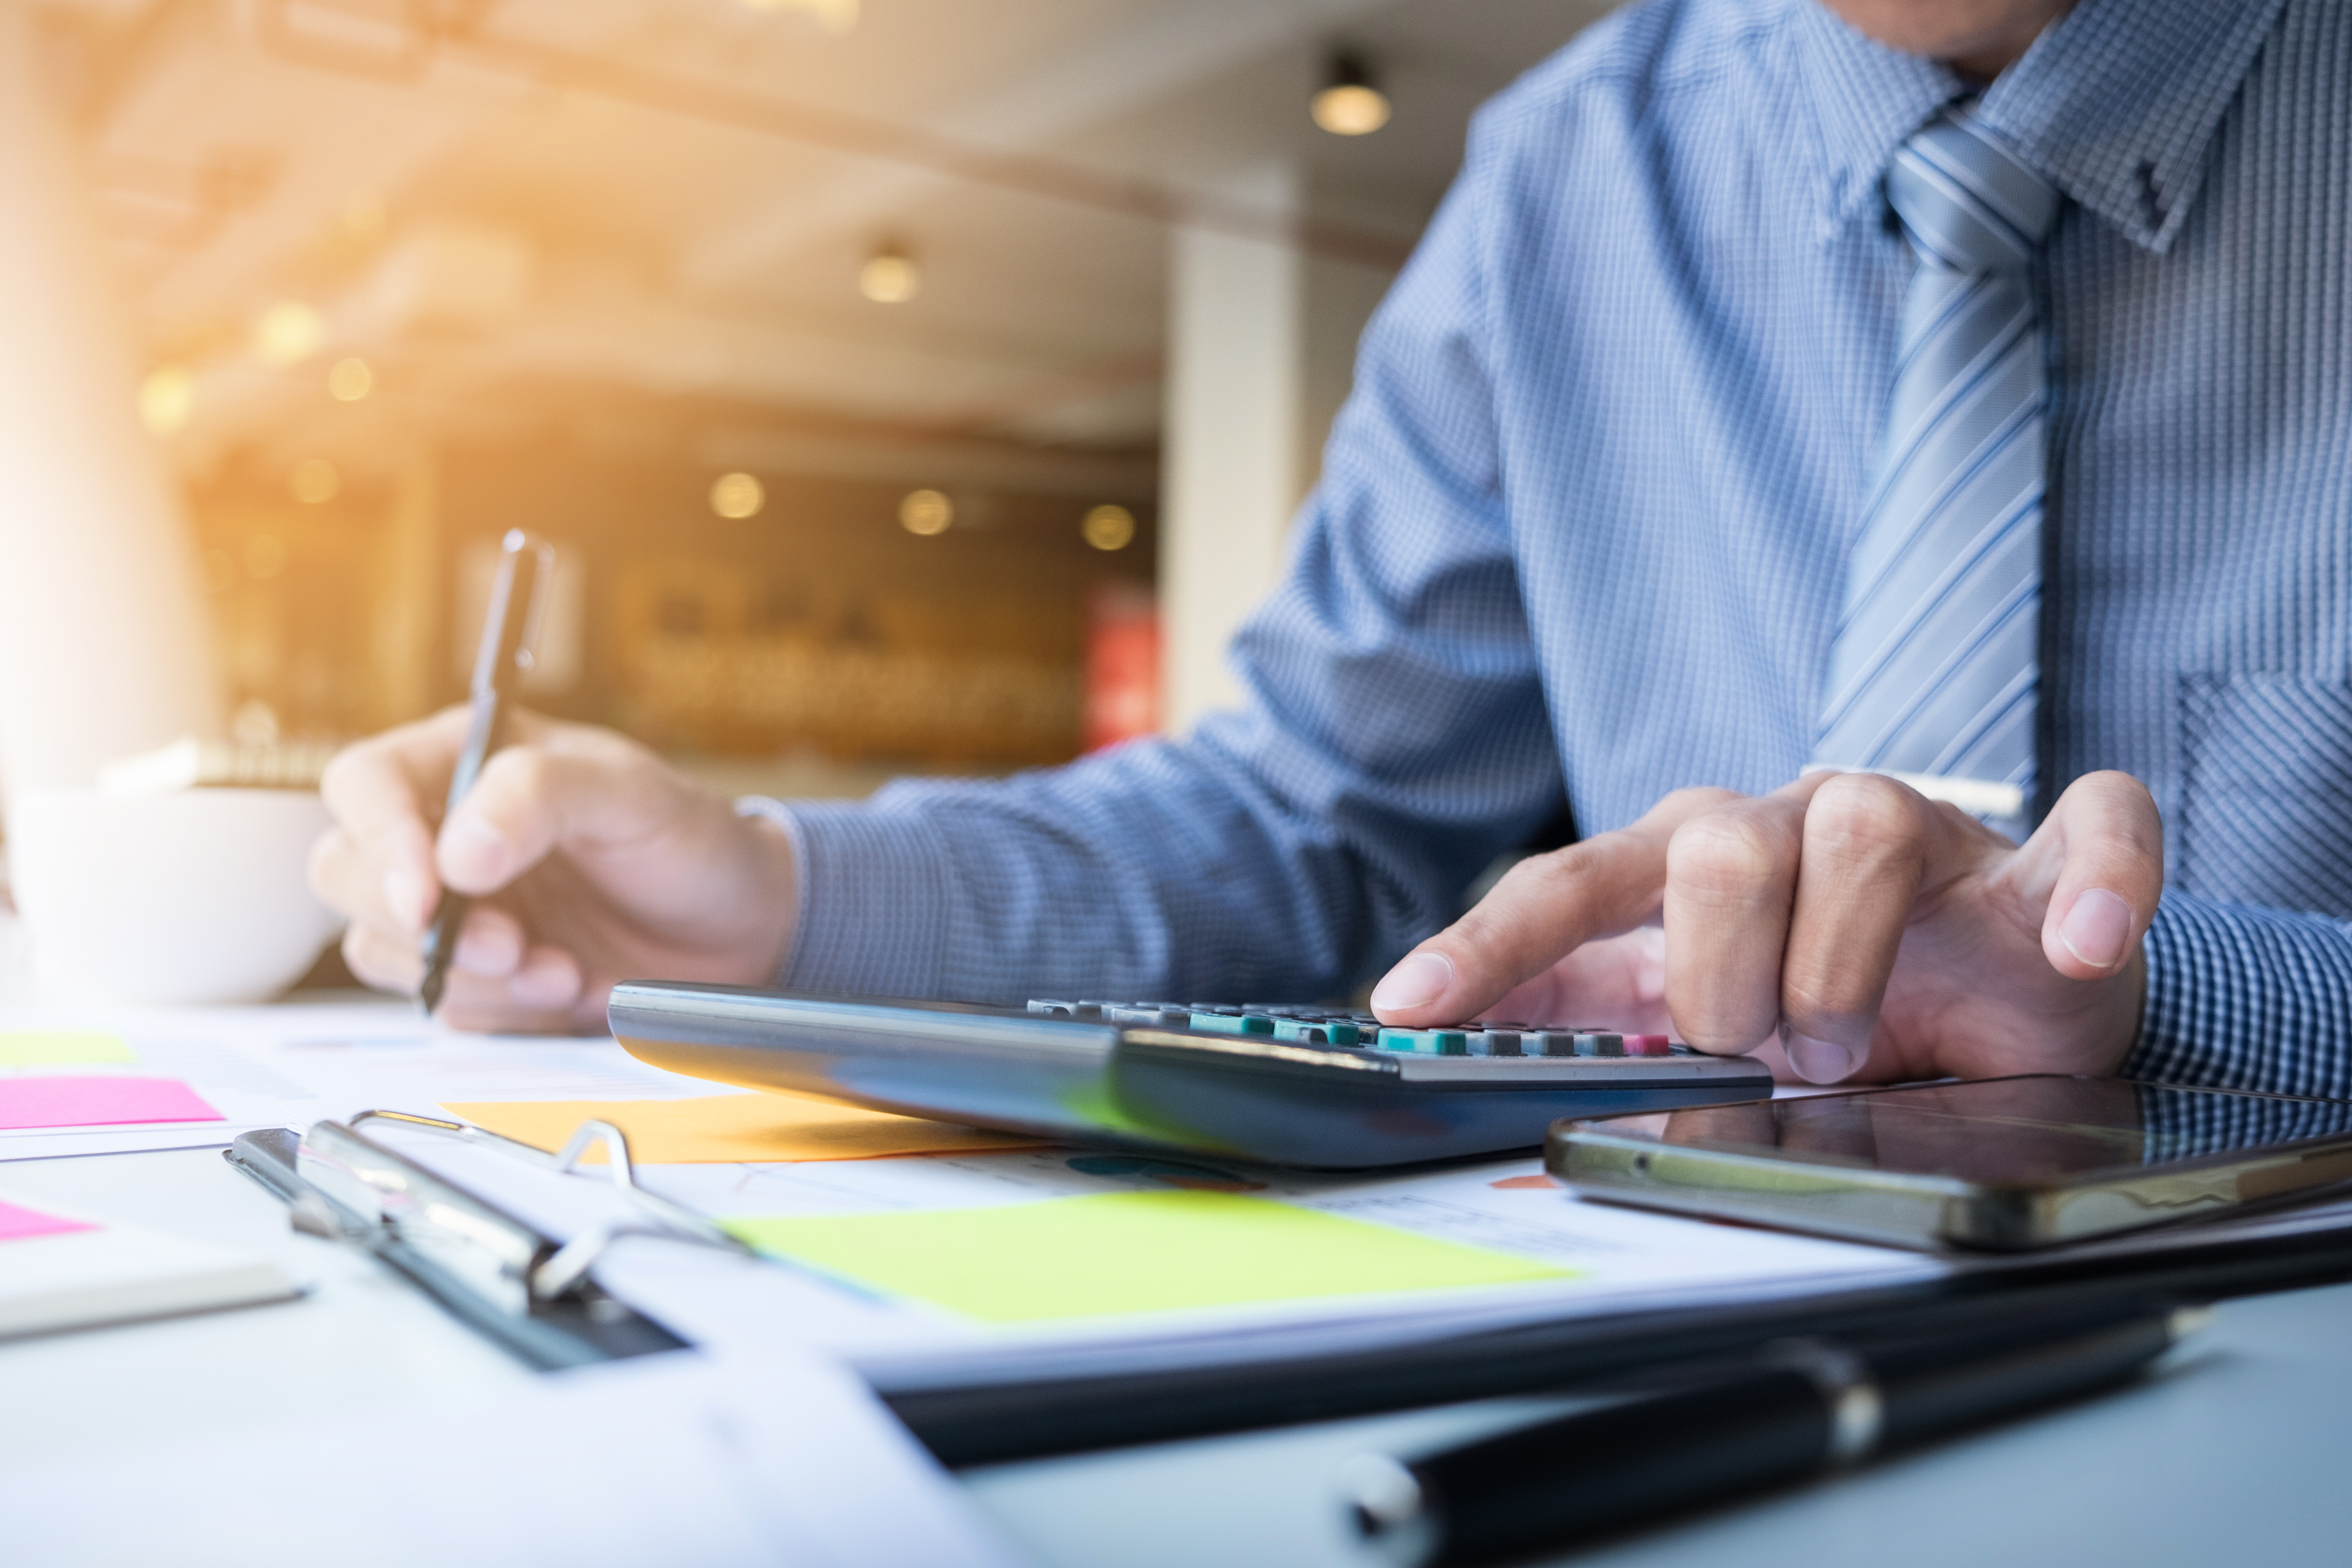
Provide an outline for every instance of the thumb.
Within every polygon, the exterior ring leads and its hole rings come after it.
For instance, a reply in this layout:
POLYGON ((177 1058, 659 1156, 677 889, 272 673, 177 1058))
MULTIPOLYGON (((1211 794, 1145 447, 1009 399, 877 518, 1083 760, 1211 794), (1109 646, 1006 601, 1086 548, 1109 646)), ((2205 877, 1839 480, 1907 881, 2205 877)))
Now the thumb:
POLYGON ((2146 785, 2127 774, 2111 771, 2086 774, 2069 786, 2026 848, 2029 896, 2048 898, 2041 938, 2044 954, 2055 970, 2072 979, 2088 981, 2111 977, 2129 963, 2155 915, 2164 884, 2164 848, 2160 815, 2146 785))
POLYGON ((436 845, 436 865, 444 883, 472 897, 493 892, 516 880, 563 845, 583 837, 629 837, 658 829, 661 805, 647 796, 638 750, 625 741, 527 721, 517 742, 497 752, 485 763, 474 787, 444 821, 436 845))
POLYGON ((1657 913, 1663 897, 1667 844, 1683 821, 1733 796, 1727 791, 1692 789, 1672 794, 1634 825, 1519 862, 1467 914, 1402 958, 1372 991, 1370 1005, 1381 1021, 1401 1027, 1429 1027, 1472 1019, 1586 942, 1639 926, 1657 913))

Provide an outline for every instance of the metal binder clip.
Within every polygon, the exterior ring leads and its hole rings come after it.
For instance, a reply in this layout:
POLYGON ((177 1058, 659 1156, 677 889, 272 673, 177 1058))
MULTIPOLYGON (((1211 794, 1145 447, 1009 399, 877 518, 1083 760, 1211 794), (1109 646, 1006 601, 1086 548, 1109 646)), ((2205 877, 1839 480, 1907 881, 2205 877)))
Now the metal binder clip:
POLYGON ((590 1268, 614 1240, 625 1235, 655 1235, 747 1254, 751 1250, 702 1215, 637 1186, 625 1133, 608 1122, 588 1121, 554 1154, 467 1124, 397 1111, 367 1110, 344 1122, 320 1121, 298 1142, 290 1131, 272 1130, 242 1135, 227 1152, 229 1160, 289 1203, 297 1230, 360 1246, 401 1271, 463 1318, 538 1367, 554 1368, 681 1348, 687 1342, 607 1293, 591 1278, 590 1268), (359 1130, 372 1123, 388 1123, 473 1143, 558 1174, 573 1174, 583 1155, 601 1143, 610 1162, 613 1188, 632 1215, 592 1228, 565 1245, 359 1130))
POLYGON ((555 1153, 470 1124, 397 1111, 371 1110, 352 1118, 351 1128, 377 1120, 454 1138, 562 1174, 587 1174, 576 1169, 588 1152, 601 1143, 606 1153, 611 1181, 624 1203, 656 1221, 650 1231, 616 1222, 596 1226, 566 1243, 530 1269, 526 1280, 531 1299, 547 1301, 562 1296, 579 1283, 610 1243, 623 1236, 655 1234, 748 1254, 751 1249, 709 1220, 637 1184, 625 1134, 615 1125, 600 1120, 584 1121, 555 1153))

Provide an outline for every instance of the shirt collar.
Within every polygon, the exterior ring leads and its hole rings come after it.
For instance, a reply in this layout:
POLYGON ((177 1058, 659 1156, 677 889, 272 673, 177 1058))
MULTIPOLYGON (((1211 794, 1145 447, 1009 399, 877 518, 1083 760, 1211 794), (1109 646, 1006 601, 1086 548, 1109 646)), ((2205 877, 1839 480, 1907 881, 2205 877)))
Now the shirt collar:
MULTIPOLYGON (((2147 250, 2163 254, 2177 236, 2202 184, 2211 141, 2285 0, 2083 0, 1983 93, 1979 118, 2069 195, 2147 250)), ((1818 112, 1823 150, 1822 233, 1825 239, 1861 215, 1877 213, 1884 169, 1901 141, 1968 89, 1941 64, 1895 52, 1854 31, 1815 0, 1807 0, 1798 35, 1798 54, 1818 112)))

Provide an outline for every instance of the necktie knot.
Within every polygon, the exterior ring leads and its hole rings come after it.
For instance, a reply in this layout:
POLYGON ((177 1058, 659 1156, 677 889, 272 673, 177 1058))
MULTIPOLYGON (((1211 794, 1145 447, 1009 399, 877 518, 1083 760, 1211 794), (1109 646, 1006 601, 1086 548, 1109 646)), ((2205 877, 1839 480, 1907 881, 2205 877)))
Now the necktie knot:
POLYGON ((1904 142, 1894 155, 1885 181, 1887 199, 1924 264, 1965 273, 2010 272, 2024 269, 2053 226, 2061 205, 2058 192, 2039 174, 1993 137, 1966 106, 1953 106, 1904 142))

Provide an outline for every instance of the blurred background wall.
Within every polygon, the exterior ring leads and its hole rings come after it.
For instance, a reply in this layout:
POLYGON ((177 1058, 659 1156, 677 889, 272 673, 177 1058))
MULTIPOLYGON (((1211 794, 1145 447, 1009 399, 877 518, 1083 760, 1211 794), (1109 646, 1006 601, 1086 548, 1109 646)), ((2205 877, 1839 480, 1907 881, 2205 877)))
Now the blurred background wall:
MULTIPOLYGON (((62 126, 116 339, 39 352, 133 359, 111 384, 128 440, 77 458, 160 474, 141 525, 177 531, 204 626, 159 634, 211 694, 178 706, 247 739, 356 736, 459 699, 496 536, 521 525, 556 540, 564 563, 533 703, 639 734, 730 788, 855 794, 890 772, 1016 768, 1192 719, 1231 694, 1216 658, 1227 630, 1266 587, 1348 379, 1356 336, 1453 175, 1472 109, 1605 8, 1593 0, 7 0, 0 42, 62 126)), ((43 439, 21 413, 0 427, 0 481, 43 439)), ((0 230, 58 221, 0 182, 0 230)), ((0 313, 41 310, 39 289, 17 279, 0 313)))

